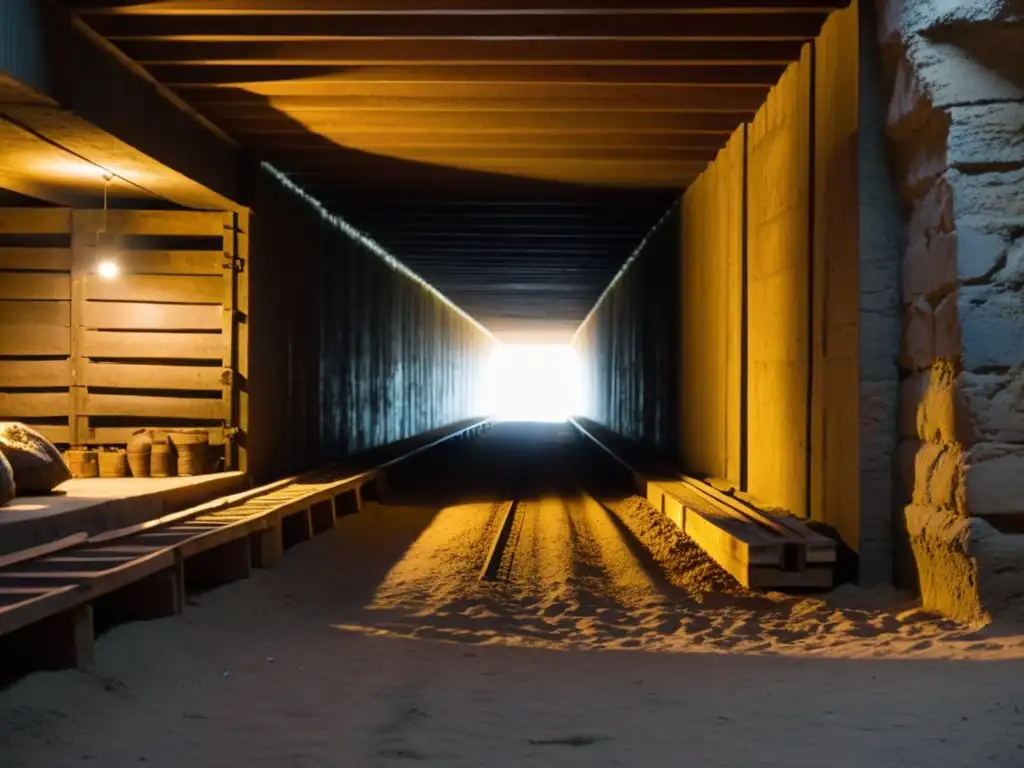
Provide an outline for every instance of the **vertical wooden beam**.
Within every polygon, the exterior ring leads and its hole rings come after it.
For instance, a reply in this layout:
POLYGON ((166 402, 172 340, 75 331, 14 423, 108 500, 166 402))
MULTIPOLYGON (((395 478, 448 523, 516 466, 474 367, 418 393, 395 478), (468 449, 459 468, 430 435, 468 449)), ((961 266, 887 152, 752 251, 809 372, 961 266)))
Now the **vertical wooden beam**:
POLYGON ((277 564, 282 559, 284 546, 283 535, 283 525, 281 521, 276 521, 265 529, 253 533, 250 537, 250 553, 252 566, 258 568, 269 568, 277 564))
POLYGON ((310 510, 310 514, 312 530, 314 534, 322 533, 333 528, 337 519, 335 504, 335 499, 333 498, 314 503, 310 510))
MULTIPOLYGON (((237 280, 238 268, 236 252, 236 224, 234 212, 224 212, 223 217, 224 230, 223 234, 224 274, 222 308, 222 340, 224 347, 223 360, 224 370, 222 376, 222 402, 224 409, 223 419, 225 427, 235 426, 236 404, 234 380, 237 372, 236 313, 237 280)), ((236 441, 230 440, 225 442, 225 468, 234 469, 237 465, 237 452, 236 441)))
POLYGON ((69 366, 71 378, 71 386, 69 392, 69 432, 71 445, 81 445, 87 441, 89 430, 88 417, 84 414, 87 391, 85 385, 84 330, 83 326, 88 272, 95 253, 95 218, 86 211, 72 211, 71 252, 72 256, 70 326, 71 340, 69 366))
POLYGON ((232 344, 234 353, 232 377, 233 387, 232 423, 238 430, 233 446, 235 453, 234 468, 248 473, 249 396, 248 382, 249 372, 249 290, 250 256, 249 244, 250 216, 248 211, 234 213, 234 250, 236 263, 239 267, 235 277, 235 306, 232 344))
POLYGON ((40 659, 43 667, 49 669, 87 668, 93 663, 95 654, 95 641, 92 605, 83 603, 47 619, 37 626, 40 659))

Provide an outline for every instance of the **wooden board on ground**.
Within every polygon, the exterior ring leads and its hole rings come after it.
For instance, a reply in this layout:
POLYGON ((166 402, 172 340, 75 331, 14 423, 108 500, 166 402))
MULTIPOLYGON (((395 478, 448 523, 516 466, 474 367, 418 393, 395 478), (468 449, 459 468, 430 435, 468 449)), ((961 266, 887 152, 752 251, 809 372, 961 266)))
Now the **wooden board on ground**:
MULTIPOLYGON (((732 496, 708 483, 679 475, 676 479, 664 480, 665 474, 660 472, 658 481, 643 476, 643 485, 649 502, 667 516, 717 563, 745 587, 770 589, 803 588, 826 588, 832 586, 833 568, 836 561, 836 545, 834 541, 810 529, 796 518, 777 514, 755 507, 749 500, 732 496)), ((593 433, 574 420, 573 424, 585 438, 589 439, 620 463, 642 476, 593 433)))

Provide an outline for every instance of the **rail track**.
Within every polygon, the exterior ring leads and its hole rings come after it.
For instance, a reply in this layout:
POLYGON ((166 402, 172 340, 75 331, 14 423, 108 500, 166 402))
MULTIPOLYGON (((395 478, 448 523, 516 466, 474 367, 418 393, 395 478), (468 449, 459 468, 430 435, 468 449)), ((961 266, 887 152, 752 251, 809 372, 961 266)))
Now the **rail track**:
POLYGON ((382 490, 387 471, 398 470, 445 442, 475 436, 490 423, 485 420, 440 436, 362 471, 335 465, 232 495, 173 514, 89 537, 83 532, 52 543, 0 557, 0 657, 9 668, 13 657, 18 667, 53 668, 88 666, 93 657, 95 632, 94 607, 123 620, 141 620, 173 615, 183 610, 186 590, 190 585, 214 585, 248 577, 252 568, 269 568, 280 560, 286 548, 333 528, 338 518, 361 510, 364 489, 382 490))

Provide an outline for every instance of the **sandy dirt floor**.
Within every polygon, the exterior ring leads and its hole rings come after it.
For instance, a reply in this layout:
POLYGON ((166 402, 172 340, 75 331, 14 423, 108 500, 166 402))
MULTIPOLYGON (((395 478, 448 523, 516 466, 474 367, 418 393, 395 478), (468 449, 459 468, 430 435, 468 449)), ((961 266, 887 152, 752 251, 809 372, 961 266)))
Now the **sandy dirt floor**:
POLYGON ((906 595, 844 586, 826 595, 747 594, 643 501, 597 483, 601 502, 580 493, 570 477, 580 475, 565 433, 504 425, 413 483, 398 485, 386 500, 342 521, 334 531, 290 550, 279 567, 191 599, 183 617, 116 627, 99 640, 93 671, 31 674, 0 693, 0 765, 46 768, 68 766, 394 766, 420 762, 457 766, 778 766, 1024 766, 1024 629, 1010 625, 970 629, 920 612, 906 595), (521 499, 498 583, 480 582, 479 574, 509 498, 521 499))

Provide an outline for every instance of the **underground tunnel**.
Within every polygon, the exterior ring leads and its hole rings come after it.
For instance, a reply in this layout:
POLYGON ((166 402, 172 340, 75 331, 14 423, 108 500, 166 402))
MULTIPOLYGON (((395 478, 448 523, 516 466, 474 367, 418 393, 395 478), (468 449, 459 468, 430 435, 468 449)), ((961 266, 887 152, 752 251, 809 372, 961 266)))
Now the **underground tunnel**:
MULTIPOLYGON (((365 750, 351 765, 431 758, 447 764, 602 763, 675 754, 638 714, 616 731, 606 700, 654 707, 627 691, 629 677, 659 682, 652 700, 676 702, 684 656, 820 658, 827 680, 850 658, 897 657, 884 689, 900 712, 944 695, 920 682, 906 658, 941 659, 977 707, 1024 654, 1024 365, 1021 258, 1024 253, 1024 4, 1011 0, 0 0, 0 457, 0 721, 17 725, 0 743, 19 765, 64 765, 98 755, 100 764, 226 764, 211 757, 227 742, 236 763, 332 765, 339 749, 365 750), (501 690, 474 712, 463 675, 494 676, 532 732, 513 738, 490 720, 501 690), (330 697, 378 740, 358 747, 319 718, 330 697), (310 722, 293 745, 261 702, 271 689, 310 722), (175 680, 183 681, 150 718, 113 699, 175 680), (617 651, 606 689, 571 652, 617 651), (61 698, 98 714, 62 726, 52 714, 61 698), (153 750, 171 708, 182 744, 153 750), (212 715, 197 690, 223 686, 212 715), (350 676, 376 698, 341 693, 350 676), (114 746, 112 722, 138 731, 114 746), (209 727, 230 708, 226 737, 209 727)), ((769 738, 775 704, 730 702, 719 690, 785 678, 783 708, 814 719, 831 705, 795 667, 720 667, 714 659, 697 677, 721 710, 749 707, 774 762, 799 762, 809 753, 769 738)), ((1020 747, 970 729, 956 755, 967 765, 988 748, 994 765, 1012 765, 1020 747)), ((844 754, 856 765, 900 752, 892 735, 844 754)), ((747 739, 728 738, 722 764, 748 764, 747 739)), ((692 743, 725 722, 686 723, 692 743)), ((944 709, 918 728, 945 733, 944 709)), ((1020 725, 1004 710, 992 717, 1006 733, 1020 725)), ((944 752, 902 752, 904 765, 944 752)), ((873 709, 847 710, 871 729, 873 709)))

